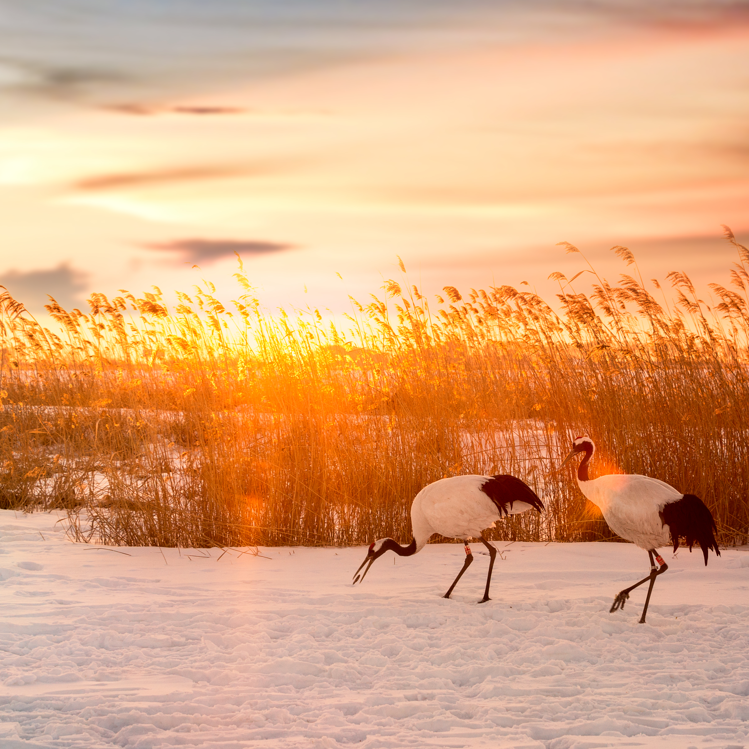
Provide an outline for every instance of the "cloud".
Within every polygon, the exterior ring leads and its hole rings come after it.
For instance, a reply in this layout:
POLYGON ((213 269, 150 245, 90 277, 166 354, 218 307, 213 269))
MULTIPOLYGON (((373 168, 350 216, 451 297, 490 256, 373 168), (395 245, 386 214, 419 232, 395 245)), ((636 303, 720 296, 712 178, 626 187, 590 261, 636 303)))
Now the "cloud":
POLYGON ((23 59, 2 58, 2 62, 6 70, 14 73, 13 81, 7 86, 10 90, 56 100, 82 100, 93 90, 136 83, 136 79, 131 75, 120 72, 107 63, 102 64, 96 63, 76 65, 58 65, 53 62, 28 61, 23 59))
POLYGON ((153 116, 173 113, 200 116, 215 116, 239 114, 246 112, 244 108, 238 107, 207 105, 199 105, 159 106, 136 102, 126 102, 124 103, 104 105, 102 109, 123 114, 138 116, 153 116))
POLYGON ((198 166, 192 167, 170 168, 146 172, 116 173, 104 174, 82 179, 72 185, 74 189, 84 191, 95 191, 146 185, 154 185, 187 181, 222 179, 244 175, 262 173, 262 169, 252 170, 233 167, 198 166))
POLYGON ((66 310, 81 306, 84 300, 82 293, 86 286, 87 274, 63 263, 56 268, 27 271, 10 270, 0 275, 0 282, 16 300, 20 301, 33 314, 45 313, 44 305, 48 304, 50 295, 66 310))
POLYGON ((285 251, 293 248, 293 245, 261 240, 241 240, 194 238, 186 238, 164 243, 157 243, 142 245, 148 249, 163 252, 177 253, 181 256, 183 261, 197 264, 219 260, 228 257, 232 257, 236 254, 242 256, 253 255, 251 256, 270 254, 285 251))
POLYGON ((71 92, 88 86, 102 84, 119 83, 127 78, 123 74, 100 67, 59 67, 37 68, 37 80, 36 85, 40 88, 53 92, 71 92))
POLYGON ((175 106, 170 111, 183 114, 202 115, 216 115, 235 114, 242 113, 244 110, 240 108, 220 106, 175 106))
MULTIPOLYGON (((101 103, 108 100, 136 100, 156 94, 170 98, 218 90, 229 90, 238 84, 339 66, 418 49, 444 50, 447 45, 516 44, 525 40, 602 33, 601 21, 620 32, 622 23, 680 28, 710 25, 732 27, 749 22, 749 6, 745 0, 558 0, 492 2, 488 0, 382 0, 378 3, 342 3, 338 0, 299 1, 287 3, 258 0, 254 2, 183 0, 158 4, 158 13, 147 3, 108 3, 104 12, 96 3, 66 0, 53 3, 36 1, 3 3, 3 48, 0 62, 24 68, 31 80, 28 90, 47 96, 101 103)), ((221 112, 196 111, 191 114, 217 114, 221 112)), ((140 104, 128 110, 137 115, 140 104)))
POLYGON ((284 158, 272 159, 252 159, 238 165, 203 165, 164 167, 147 171, 106 173, 83 178, 69 185, 72 189, 85 192, 192 181, 215 180, 243 177, 264 177, 294 170, 313 161, 309 158, 289 156, 284 158))
POLYGON ((124 102, 126 103, 111 104, 103 105, 101 108, 106 111, 110 111, 128 115, 143 116, 150 116, 155 115, 163 111, 160 107, 153 106, 153 105, 135 102, 124 102))

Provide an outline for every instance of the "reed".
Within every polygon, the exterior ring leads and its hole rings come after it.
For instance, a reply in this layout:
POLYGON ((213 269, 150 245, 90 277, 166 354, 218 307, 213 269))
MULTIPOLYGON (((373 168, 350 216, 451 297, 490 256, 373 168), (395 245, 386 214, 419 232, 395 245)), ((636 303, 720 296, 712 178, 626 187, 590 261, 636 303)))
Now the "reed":
POLYGON ((701 496, 716 515, 721 543, 745 543, 749 532, 748 378, 749 310, 749 253, 727 228, 726 237, 738 250, 730 289, 711 283, 714 302, 705 304, 685 274, 669 273, 671 289, 643 281, 629 249, 613 247, 628 272, 612 284, 589 267, 570 280, 555 272, 560 291, 552 302, 506 285, 462 294, 450 285, 432 303, 409 283, 405 269, 366 304, 352 300, 352 311, 343 325, 324 320, 318 310, 272 316, 263 311, 241 263, 236 278, 241 293, 232 302, 223 303, 208 282, 170 307, 159 289, 137 296, 124 291, 114 299, 93 293, 86 312, 48 305, 62 332, 42 328, 8 292, 0 295, 0 508, 66 509, 73 538, 110 544, 197 547, 360 544, 385 535, 405 541, 410 537, 409 503, 421 487, 442 477, 464 473, 515 473, 545 498, 547 513, 517 516, 493 531, 494 539, 556 541, 611 539, 611 532, 580 495, 570 473, 554 474, 575 435, 589 432, 599 447, 598 470, 646 473, 701 496))

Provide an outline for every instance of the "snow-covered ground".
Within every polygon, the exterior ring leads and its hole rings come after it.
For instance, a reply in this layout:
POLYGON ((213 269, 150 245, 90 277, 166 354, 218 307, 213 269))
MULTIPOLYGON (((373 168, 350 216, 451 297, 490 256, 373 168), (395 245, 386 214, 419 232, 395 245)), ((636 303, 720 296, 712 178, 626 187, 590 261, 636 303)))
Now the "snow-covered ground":
POLYGON ((51 514, 25 515, 0 511, 0 747, 106 747, 305 748, 512 747, 516 749, 595 749, 599 747, 654 747, 665 749, 749 747, 749 552, 730 548, 704 568, 701 553, 663 553, 670 569, 656 584, 646 625, 637 624, 645 593, 638 588, 622 612, 608 613, 615 592, 647 574, 647 554, 629 544, 498 544, 504 558, 496 560, 492 601, 479 606, 489 558, 474 544, 476 561, 457 586, 452 601, 441 598, 464 560, 461 545, 432 545, 413 558, 382 557, 359 586, 350 585, 366 549, 262 549, 261 555, 145 548, 109 550, 70 543, 51 514))

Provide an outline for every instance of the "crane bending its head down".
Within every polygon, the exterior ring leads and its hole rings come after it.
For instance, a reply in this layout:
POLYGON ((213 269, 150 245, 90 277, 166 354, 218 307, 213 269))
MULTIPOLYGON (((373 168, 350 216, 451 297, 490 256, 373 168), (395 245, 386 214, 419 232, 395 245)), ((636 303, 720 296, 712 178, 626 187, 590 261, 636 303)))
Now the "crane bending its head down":
POLYGON ((479 538, 489 550, 490 562, 483 602, 489 601, 489 589, 496 550, 482 535, 483 530, 494 526, 495 522, 505 516, 521 513, 531 509, 541 512, 544 508, 541 500, 524 482, 510 475, 485 476, 481 475, 464 475, 442 479, 427 486, 419 492, 412 503, 411 512, 413 538, 409 546, 402 546, 390 538, 379 539, 371 544, 364 560, 354 576, 354 583, 362 581, 374 562, 389 550, 401 556, 410 556, 421 550, 433 534, 464 540, 466 558, 462 568, 444 597, 449 598, 456 584, 473 560, 472 554, 467 542, 471 538, 479 538))
POLYGON ((680 537, 684 537, 690 550, 696 541, 701 546, 706 565, 710 548, 719 556, 720 552, 714 534, 716 527, 712 515, 700 498, 693 494, 684 494, 661 480, 637 474, 609 474, 591 480, 588 474, 588 464, 595 451, 594 443, 587 435, 574 439, 572 450, 560 467, 577 455, 584 455, 577 472, 577 483, 585 497, 599 507, 609 527, 619 536, 634 543, 648 552, 651 565, 651 574, 631 587, 620 592, 609 611, 613 612, 623 607, 631 590, 650 580, 650 584, 640 623, 644 622, 656 575, 666 572, 667 566, 657 551, 658 547, 672 544, 675 551, 678 547, 680 537))

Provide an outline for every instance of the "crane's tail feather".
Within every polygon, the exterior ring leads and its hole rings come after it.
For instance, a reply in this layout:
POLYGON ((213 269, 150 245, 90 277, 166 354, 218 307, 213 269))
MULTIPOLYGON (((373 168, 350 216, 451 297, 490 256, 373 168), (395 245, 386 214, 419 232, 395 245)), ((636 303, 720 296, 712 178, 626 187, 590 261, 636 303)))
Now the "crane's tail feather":
POLYGON ((708 550, 712 549, 720 557, 720 551, 714 534, 717 530, 715 522, 710 511, 700 498, 692 494, 684 494, 682 498, 676 501, 666 504, 660 513, 663 523, 669 525, 674 551, 678 548, 680 537, 684 537, 687 545, 691 551, 695 542, 699 543, 703 553, 706 566, 708 558, 708 550))

